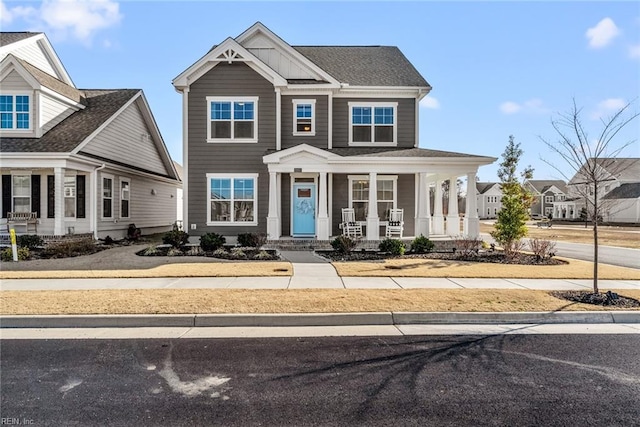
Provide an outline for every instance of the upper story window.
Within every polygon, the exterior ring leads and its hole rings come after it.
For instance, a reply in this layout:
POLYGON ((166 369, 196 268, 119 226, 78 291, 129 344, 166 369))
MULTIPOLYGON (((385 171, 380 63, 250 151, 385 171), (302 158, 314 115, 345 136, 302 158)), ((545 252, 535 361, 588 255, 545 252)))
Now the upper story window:
POLYGON ((17 130, 30 130, 30 97, 27 95, 0 95, 0 129, 17 130))
POLYGON ((350 145, 370 145, 393 146, 397 145, 397 103, 359 103, 349 102, 349 109, 350 113, 349 122, 349 141, 350 145))
POLYGON ((487 202, 490 203, 497 203, 498 201, 498 196, 487 196, 487 202))
POLYGON ((293 135, 298 136, 315 136, 315 99, 311 99, 309 100, 293 100, 294 115, 293 120, 293 135))
POLYGON ((237 97, 233 98, 219 97, 207 97, 207 102, 209 114, 209 123, 207 131, 207 142, 257 142, 257 111, 258 97, 237 97))
POLYGON ((554 201, 554 196, 552 195, 548 195, 546 196, 545 197, 545 203, 553 203, 554 201))

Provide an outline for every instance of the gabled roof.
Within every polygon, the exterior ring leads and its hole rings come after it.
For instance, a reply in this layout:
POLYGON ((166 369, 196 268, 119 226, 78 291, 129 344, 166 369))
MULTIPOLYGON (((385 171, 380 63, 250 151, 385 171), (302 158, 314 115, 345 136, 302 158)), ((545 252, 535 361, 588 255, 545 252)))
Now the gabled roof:
POLYGON ((90 90, 79 90, 84 95, 86 108, 76 112, 68 117, 39 138, 0 138, 0 151, 4 153, 26 153, 30 152, 39 153, 70 153, 122 107, 134 96, 139 93, 139 89, 104 90, 92 89, 90 90))
MULTIPOLYGON (((16 58, 29 74, 31 74, 41 85, 78 103, 84 103, 84 96, 82 92, 74 87, 67 84, 34 66, 28 62, 19 58, 16 58)), ((7 57, 11 57, 14 55, 10 55, 7 57)))
POLYGON ((608 200, 613 199, 633 199, 640 198, 640 181, 635 183, 625 183, 614 189, 605 195, 603 198, 608 200))
POLYGON ((6 46, 23 40, 34 36, 42 34, 41 32, 0 32, 0 47, 6 46))
POLYGON ((340 81, 351 86, 389 86, 412 87, 430 87, 429 83, 425 80, 399 49, 394 46, 292 46, 299 52, 340 81))
POLYGON ((563 193, 566 194, 567 192, 567 188, 566 183, 562 180, 526 180, 538 193, 542 194, 549 190, 550 188, 554 186, 563 193))
POLYGON ((490 190, 492 188, 497 185, 499 186, 501 184, 498 182, 476 182, 476 187, 478 194, 483 194, 490 190))
MULTIPOLYGON (((605 179, 610 176, 612 176, 619 181, 636 182, 640 181, 640 158, 601 158, 597 160, 597 165, 601 167, 602 173, 602 178, 605 179)), ((572 178, 570 182, 580 182, 583 178, 582 170, 586 167, 583 165, 579 171, 572 178)), ((590 161, 594 161, 593 157, 590 161)))

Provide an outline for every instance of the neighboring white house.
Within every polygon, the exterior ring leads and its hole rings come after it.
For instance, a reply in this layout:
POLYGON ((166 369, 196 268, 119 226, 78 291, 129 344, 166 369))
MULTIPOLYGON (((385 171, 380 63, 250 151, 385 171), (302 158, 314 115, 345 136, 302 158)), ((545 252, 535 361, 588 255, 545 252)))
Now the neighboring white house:
POLYGON ((502 197, 501 184, 497 182, 476 182, 477 196, 476 194, 477 201, 478 217, 484 219, 489 219, 497 218, 498 213, 502 207, 502 203, 501 201, 502 197))
MULTIPOLYGON (((178 187, 176 192, 177 206, 177 212, 176 219, 178 224, 183 224, 183 190, 182 186, 178 187)), ((182 180, 183 178, 183 170, 182 166, 178 163, 174 161, 173 163, 178 175, 179 179, 182 180)))
MULTIPOLYGON (((134 224, 146 234, 170 229, 176 218, 176 190, 181 184, 142 90, 138 89, 77 89, 44 33, 20 32, 1 32, 0 37, 0 154, 2 233, 6 233, 7 217, 19 215, 36 216, 37 234, 55 236, 70 234, 92 234, 96 237, 124 237, 130 224, 134 224)), ((15 224, 17 233, 28 232, 27 227, 15 224)))

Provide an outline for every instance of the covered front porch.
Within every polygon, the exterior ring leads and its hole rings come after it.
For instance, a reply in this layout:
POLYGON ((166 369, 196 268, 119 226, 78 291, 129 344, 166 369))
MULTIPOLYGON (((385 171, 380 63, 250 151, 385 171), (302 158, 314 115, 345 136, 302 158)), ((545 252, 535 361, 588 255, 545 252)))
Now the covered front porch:
POLYGON ((414 236, 479 236, 479 226, 474 185, 467 185, 466 214, 462 223, 458 210, 458 194, 457 179, 466 176, 467 182, 474 183, 479 166, 492 163, 493 158, 414 148, 408 149, 383 149, 377 148, 324 150, 304 144, 294 147, 268 154, 262 158, 268 168, 269 180, 267 231, 270 240, 279 240, 288 238, 326 240, 341 234, 342 208, 352 208, 355 213, 355 220, 363 229, 362 239, 373 242, 385 237, 385 230, 391 209, 401 209, 404 214, 404 239, 414 236), (442 184, 449 180, 446 216, 443 207, 442 184), (431 187, 433 187, 434 200, 431 204, 431 187))

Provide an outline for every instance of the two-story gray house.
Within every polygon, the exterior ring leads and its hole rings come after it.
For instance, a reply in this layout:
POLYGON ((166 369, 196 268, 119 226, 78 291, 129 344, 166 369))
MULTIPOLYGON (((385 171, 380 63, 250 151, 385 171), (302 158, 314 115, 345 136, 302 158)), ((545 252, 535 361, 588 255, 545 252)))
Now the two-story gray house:
POLYGON ((475 185, 469 186, 473 196, 467 198, 466 212, 470 212, 461 229, 458 211, 456 185, 450 186, 451 200, 446 219, 443 215, 441 194, 436 194, 434 206, 429 203, 429 187, 434 184, 436 193, 441 192, 442 182, 464 176, 473 184, 479 166, 492 163, 496 158, 419 148, 419 103, 432 88, 396 46, 291 46, 259 22, 236 37, 224 39, 173 80, 173 85, 183 96, 184 226, 191 235, 215 232, 231 237, 248 232, 266 232, 270 239, 301 237, 325 240, 340 233, 342 208, 353 208, 368 240, 379 240, 391 208, 404 210, 405 235, 478 235, 475 185))

